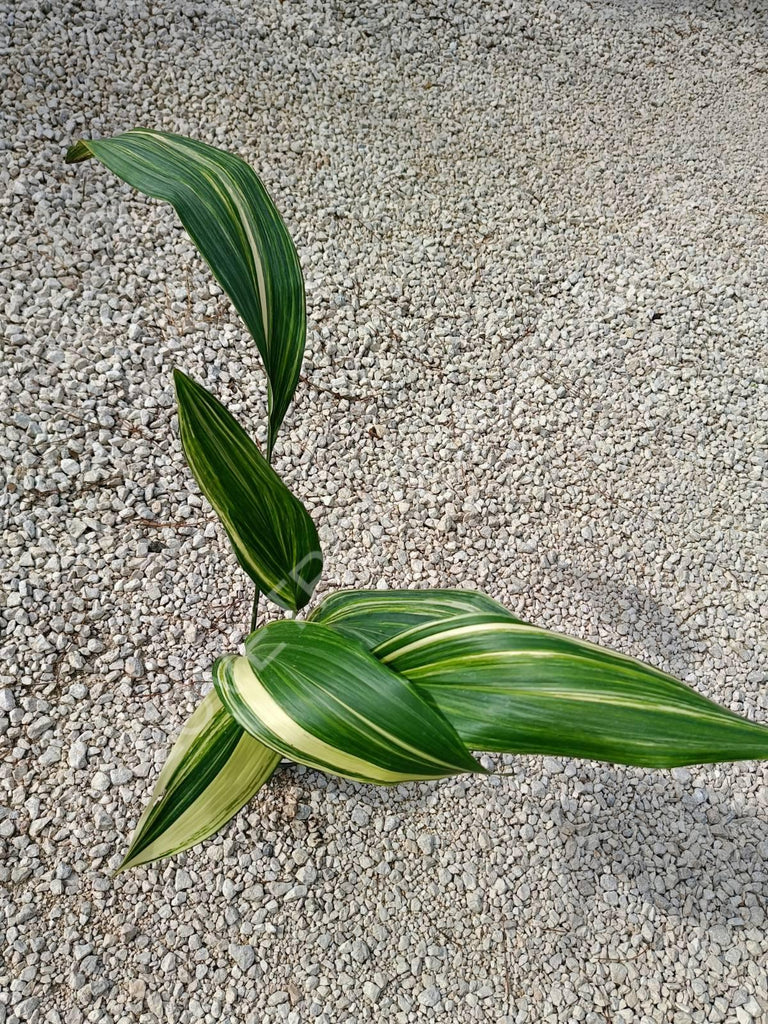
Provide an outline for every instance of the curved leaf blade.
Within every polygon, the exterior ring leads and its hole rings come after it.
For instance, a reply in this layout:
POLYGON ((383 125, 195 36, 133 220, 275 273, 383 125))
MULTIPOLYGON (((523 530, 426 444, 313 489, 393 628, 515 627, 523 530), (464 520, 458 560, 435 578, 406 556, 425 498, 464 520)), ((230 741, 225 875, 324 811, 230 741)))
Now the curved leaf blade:
POLYGON ((352 639, 359 640, 370 649, 417 625, 441 621, 458 615, 480 613, 505 616, 512 621, 519 621, 500 604, 480 592, 450 589, 400 590, 351 590, 339 591, 326 596, 308 617, 308 621, 319 622, 352 639))
POLYGON ((322 556, 316 528, 302 503, 291 493, 235 419, 208 390, 176 369, 174 375, 178 405, 180 433, 187 461, 201 489, 224 525, 239 563, 262 592, 281 607, 295 611, 303 607, 309 599, 322 569, 322 556))
POLYGON ((297 253, 281 216, 256 173, 241 158, 183 136, 139 128, 109 139, 80 141, 68 149, 65 161, 75 164, 92 156, 127 183, 147 195, 170 203, 206 262, 243 319, 256 344, 264 364, 269 384, 269 454, 297 384, 305 345, 306 327, 304 284, 297 253))
POLYGON ((768 757, 768 728, 749 721, 713 703, 673 677, 636 660, 583 641, 499 617, 468 616, 412 629, 378 646, 373 652, 384 664, 404 676, 444 714, 470 749, 515 753, 552 754, 658 768, 768 757))
POLYGON ((185 724, 169 755, 133 835, 129 849, 116 873, 178 853, 204 840, 216 832, 248 802, 270 777, 280 761, 280 756, 251 736, 230 716, 213 690, 202 701, 185 724))
POLYGON ((319 624, 285 621, 270 624, 250 636, 246 642, 247 657, 229 656, 218 660, 214 667, 214 681, 222 703, 249 733, 284 756, 317 769, 360 781, 387 785, 413 780, 438 778, 462 772, 482 772, 445 719, 417 695, 410 684, 387 669, 356 643, 319 624))

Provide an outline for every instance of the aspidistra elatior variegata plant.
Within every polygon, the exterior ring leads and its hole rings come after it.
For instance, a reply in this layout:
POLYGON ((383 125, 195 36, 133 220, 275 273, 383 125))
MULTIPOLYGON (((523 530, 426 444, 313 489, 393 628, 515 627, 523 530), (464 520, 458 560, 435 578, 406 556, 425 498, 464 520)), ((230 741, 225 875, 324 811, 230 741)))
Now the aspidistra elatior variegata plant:
MULTIPOLYGON (((212 835, 263 786, 283 758, 360 782, 387 785, 486 771, 471 752, 560 755, 654 768, 768 757, 768 730, 713 703, 667 673, 610 650, 523 622, 484 594, 455 590, 360 591, 331 593, 302 620, 271 622, 248 635, 243 653, 226 654, 213 665, 213 689, 185 723, 138 824, 120 871, 172 855, 212 835)), ((185 455, 199 486, 222 522, 239 564, 268 599, 294 614, 308 604, 323 565, 317 533, 309 514, 270 466, 273 445, 298 381, 305 340, 304 285, 297 255, 284 224, 261 181, 245 161, 207 145, 167 133, 138 129, 110 139, 78 142, 66 155, 70 163, 94 157, 142 193, 169 201, 251 332, 266 370, 269 402, 266 457, 214 395, 179 370, 175 371, 180 434, 185 455)))

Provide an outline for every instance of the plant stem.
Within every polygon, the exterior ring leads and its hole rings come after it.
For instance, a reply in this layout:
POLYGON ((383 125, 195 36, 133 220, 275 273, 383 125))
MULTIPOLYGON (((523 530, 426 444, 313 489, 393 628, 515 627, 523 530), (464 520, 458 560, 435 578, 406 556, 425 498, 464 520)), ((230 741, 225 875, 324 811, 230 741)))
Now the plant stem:
MULTIPOLYGON (((255 589, 252 607, 249 633, 255 632, 256 627, 260 595, 260 591, 257 585, 255 589)), ((267 435, 267 448, 266 457, 267 461, 271 466, 273 443, 271 422, 268 422, 267 435)))
POLYGON ((256 628, 256 624, 258 616, 258 609, 259 605, 260 591, 256 586, 253 600, 249 632, 254 632, 256 628))

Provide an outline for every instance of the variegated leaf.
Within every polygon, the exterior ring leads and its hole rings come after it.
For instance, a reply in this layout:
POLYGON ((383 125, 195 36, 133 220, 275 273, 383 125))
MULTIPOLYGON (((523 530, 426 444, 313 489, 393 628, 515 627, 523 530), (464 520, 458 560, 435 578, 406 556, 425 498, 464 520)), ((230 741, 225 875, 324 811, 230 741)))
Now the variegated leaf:
POLYGON ((280 756, 247 733, 229 714, 213 690, 203 700, 185 724, 162 770, 118 872, 178 853, 202 841, 217 831, 247 803, 270 777, 280 760, 280 756))
POLYGON ((322 558, 317 531, 306 509, 284 484, 231 414, 202 386, 176 369, 175 376, 181 437, 187 460, 200 487, 223 523, 240 564, 265 595, 283 608, 298 610, 307 603, 322 569, 322 558))
POLYGON ((419 626, 391 638, 373 651, 383 664, 406 677, 449 720, 469 749, 505 752, 561 755, 658 768, 768 757, 768 729, 736 715, 705 698, 675 678, 631 658, 576 639, 497 616, 475 615, 419 626))
POLYGON ((303 277, 294 245, 277 209, 255 172, 241 159, 223 151, 182 136, 139 128, 109 139, 80 141, 70 148, 65 158, 70 164, 93 157, 139 191, 172 204, 196 246, 240 314, 258 346, 269 382, 269 429, 267 456, 269 461, 275 437, 296 388, 305 345, 306 323, 303 277))
POLYGON ((342 590, 326 596, 310 614, 308 620, 323 623, 345 636, 359 640, 370 648, 416 625, 436 622, 463 614, 480 613, 502 615, 513 621, 519 621, 500 604, 480 592, 455 589, 394 590, 342 590))
POLYGON ((229 656, 218 660, 214 668, 214 680, 223 705, 248 732, 286 757, 315 768, 365 782, 392 784, 412 780, 437 778, 463 772, 482 772, 445 719, 419 697, 407 681, 391 672, 356 643, 319 624, 285 621, 270 624, 250 636, 246 643, 247 657, 229 656))

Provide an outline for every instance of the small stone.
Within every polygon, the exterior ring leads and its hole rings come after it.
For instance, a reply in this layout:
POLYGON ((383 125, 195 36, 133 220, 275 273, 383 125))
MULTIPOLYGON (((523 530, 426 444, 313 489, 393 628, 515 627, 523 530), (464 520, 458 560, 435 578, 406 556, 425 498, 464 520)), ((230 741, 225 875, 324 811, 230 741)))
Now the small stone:
POLYGON ((307 894, 307 890, 306 885, 300 883, 291 887, 289 891, 285 894, 284 899, 287 902, 298 899, 304 898, 307 894))
POLYGON ((351 952, 352 957, 356 962, 361 964, 367 961, 371 955, 370 950, 366 942, 360 938, 352 942, 351 952))
POLYGON ((146 995, 146 1005, 150 1012, 158 1018, 162 1018, 163 1012, 163 999, 159 992, 153 990, 149 990, 146 995))
POLYGON ((418 997, 418 1001, 422 1006, 432 1008, 437 1006, 441 1000, 441 994, 439 989, 435 986, 430 986, 421 992, 418 997))
POLYGON ((437 849, 438 841, 434 835, 422 834, 417 838, 417 844, 422 853, 426 855, 430 855, 437 849))
POLYGON ((163 958, 160 965, 162 972, 167 975, 173 974, 176 969, 176 955, 172 952, 168 952, 163 958))
POLYGON ((317 878, 317 871, 313 864, 308 863, 297 871, 297 880, 305 886, 313 884, 317 878))
POLYGON ((76 740, 70 748, 68 756, 68 762, 70 767, 74 769, 81 769, 85 767, 87 763, 87 749, 86 744, 82 741, 76 740))
POLYGON ((97 830, 106 831, 112 828, 114 824, 112 817, 103 807, 99 806, 96 809, 94 816, 94 820, 97 830))
POLYGON ((133 678, 139 678, 143 676, 144 672, 144 666, 140 658, 134 656, 126 659, 125 666, 126 674, 133 678))
POLYGON ((54 725, 54 721, 50 716, 42 715, 32 721, 27 728, 27 735, 33 741, 38 739, 54 725))
POLYGON ((251 945, 243 945, 231 944, 229 950, 231 957, 244 973, 255 963, 255 952, 251 945))
POLYGON ((100 972, 100 962, 97 956, 93 955, 87 955, 82 961, 80 968, 81 972, 88 978, 93 976, 100 972))
POLYGON ((267 888, 271 895, 278 898, 284 897, 293 887, 293 883, 287 882, 275 881, 267 884, 267 888))
POLYGON ((102 771, 97 771, 94 775, 91 781, 91 788, 98 792, 106 792, 110 787, 110 778, 102 771))
POLYGON ((62 751, 60 745, 52 743, 43 752, 39 759, 39 765, 42 767, 49 767, 58 762, 62 755, 62 751))
POLYGON ((194 884, 193 880, 189 872, 182 868, 181 868, 176 871, 174 881, 174 887, 177 892, 184 891, 193 888, 194 884))
POLYGON ((13 1013, 19 1021, 28 1021, 36 1011, 40 1003, 39 997, 32 996, 23 1000, 13 1008, 13 1013))
POLYGON ((127 983, 127 989, 130 1001, 143 1002, 147 989, 147 982, 140 978, 129 979, 127 983))
POLYGON ((351 815, 351 820, 356 824, 363 827, 368 825, 370 818, 368 810, 361 806, 358 805, 353 808, 351 815))
POLYGON ((364 997, 371 1003, 377 1003, 381 994, 381 987, 370 981, 365 981, 362 988, 364 997))
POLYGON ((13 710, 16 706, 16 702, 12 691, 9 687, 0 688, 0 710, 7 712, 13 710))
POLYGON ((626 979, 628 971, 627 967, 623 963, 611 962, 610 969, 611 980, 617 985, 622 985, 626 979))

